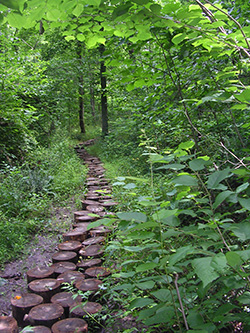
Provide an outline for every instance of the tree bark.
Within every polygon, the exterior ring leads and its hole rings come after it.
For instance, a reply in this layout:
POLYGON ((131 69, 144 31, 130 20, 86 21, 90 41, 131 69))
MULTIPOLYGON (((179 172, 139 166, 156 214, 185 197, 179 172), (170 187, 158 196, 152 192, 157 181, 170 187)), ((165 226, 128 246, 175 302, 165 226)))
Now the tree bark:
MULTIPOLYGON (((83 82, 84 84, 83 75, 80 69, 79 75, 79 79, 78 77, 79 83, 79 90, 78 88, 79 96, 78 100, 79 102, 79 124, 81 131, 81 133, 86 133, 84 121, 84 95, 83 82)), ((80 65, 82 62, 82 46, 81 42, 78 42, 77 49, 77 54, 79 61, 80 65)))
POLYGON ((100 67, 101 90, 101 103, 102 123, 102 135, 105 136, 108 134, 108 114, 107 95, 107 81, 105 73, 106 72, 106 68, 104 60, 102 58, 103 54, 105 50, 105 46, 104 45, 100 45, 100 54, 101 58, 100 67))

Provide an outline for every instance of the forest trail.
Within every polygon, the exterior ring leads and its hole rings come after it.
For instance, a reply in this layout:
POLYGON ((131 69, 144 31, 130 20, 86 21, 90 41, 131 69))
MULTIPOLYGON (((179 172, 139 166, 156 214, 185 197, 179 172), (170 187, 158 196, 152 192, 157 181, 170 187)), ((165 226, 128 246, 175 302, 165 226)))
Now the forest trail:
POLYGON ((43 264, 39 262, 35 267, 26 271, 27 281, 26 290, 14 294, 10 301, 12 308, 12 316, 0 316, 0 332, 17 332, 28 325, 34 326, 33 332, 58 332, 75 332, 76 328, 83 332, 87 332, 89 326, 94 325, 89 320, 90 316, 86 316, 86 311, 92 315, 102 311, 102 306, 98 301, 98 291, 103 279, 111 274, 104 261, 104 245, 111 230, 103 226, 87 229, 88 224, 111 214, 117 204, 112 199, 112 190, 108 181, 105 177, 105 171, 100 160, 89 155, 84 147, 94 143, 92 139, 76 146, 75 150, 78 155, 88 167, 88 172, 86 182, 87 192, 82 203, 82 210, 74 212, 74 219, 71 230, 62 234, 62 242, 55 247, 57 251, 52 254, 50 260, 53 264, 49 267, 47 259, 43 264), (75 288, 83 293, 88 292, 88 298, 79 296, 74 300, 71 293, 63 288, 62 282, 73 283, 75 288), (82 302, 86 305, 74 308, 82 302))

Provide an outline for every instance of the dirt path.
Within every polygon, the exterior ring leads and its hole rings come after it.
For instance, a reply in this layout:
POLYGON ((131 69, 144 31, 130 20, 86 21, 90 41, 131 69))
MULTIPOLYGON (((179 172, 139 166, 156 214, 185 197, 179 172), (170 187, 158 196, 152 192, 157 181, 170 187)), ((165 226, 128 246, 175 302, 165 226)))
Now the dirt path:
POLYGON ((51 260, 51 255, 57 250, 57 246, 61 233, 70 227, 72 220, 72 213, 75 209, 75 204, 73 198, 68 205, 71 208, 56 208, 52 217, 52 221, 48 233, 41 235, 36 235, 28 245, 27 250, 22 254, 22 258, 11 262, 7 263, 0 273, 0 315, 11 315, 11 308, 10 299, 17 293, 25 292, 27 288, 26 275, 26 271, 37 266, 46 266, 52 263, 51 260), (60 231, 59 235, 57 231, 58 225, 63 225, 65 229, 60 231))

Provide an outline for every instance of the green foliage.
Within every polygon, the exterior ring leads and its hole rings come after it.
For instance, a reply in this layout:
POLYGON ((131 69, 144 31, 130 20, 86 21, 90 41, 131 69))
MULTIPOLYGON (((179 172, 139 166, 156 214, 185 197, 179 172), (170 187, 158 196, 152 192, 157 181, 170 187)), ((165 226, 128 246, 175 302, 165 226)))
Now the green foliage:
POLYGON ((2 236, 0 244, 2 258, 2 262, 14 256, 22 250, 25 244, 31 236, 35 233, 46 231, 46 226, 50 217, 52 204, 60 203, 60 205, 71 196, 83 191, 83 186, 86 174, 86 168, 82 165, 73 148, 70 147, 70 140, 66 138, 59 132, 57 137, 54 137, 53 144, 48 148, 41 147, 34 150, 24 164, 18 167, 16 166, 12 167, 7 165, 1 170, 0 177, 1 184, 0 191, 0 211, 2 215, 0 226, 2 236))
MULTIPOLYGON (((174 168, 172 174, 168 172, 162 181, 165 190, 161 192, 156 169, 153 183, 144 182, 144 188, 140 188, 140 180, 134 179, 135 187, 128 187, 131 177, 119 177, 114 185, 121 197, 132 195, 134 200, 123 206, 130 211, 118 212, 115 219, 116 237, 109 245, 106 251, 112 253, 109 260, 116 260, 121 269, 113 274, 117 282, 109 287, 107 293, 111 299, 119 292, 124 307, 146 325, 156 327, 158 324, 162 331, 170 331, 175 327, 212 332, 232 327, 232 321, 241 321, 245 331, 249 326, 246 297, 240 297, 248 292, 249 284, 249 269, 250 251, 248 241, 249 237, 248 207, 243 200, 248 200, 248 183, 232 173, 233 169, 226 168, 214 171, 208 157, 190 154, 194 143, 190 141, 180 144, 177 149, 169 150, 164 154, 149 154, 149 161, 151 168, 160 165, 183 165, 185 172, 174 168), (207 163, 198 163, 199 159, 207 163), (121 290, 126 290, 126 295, 121 290)), ((247 176, 250 170, 245 169, 247 176)), ((108 220, 102 224, 112 222, 108 220)))

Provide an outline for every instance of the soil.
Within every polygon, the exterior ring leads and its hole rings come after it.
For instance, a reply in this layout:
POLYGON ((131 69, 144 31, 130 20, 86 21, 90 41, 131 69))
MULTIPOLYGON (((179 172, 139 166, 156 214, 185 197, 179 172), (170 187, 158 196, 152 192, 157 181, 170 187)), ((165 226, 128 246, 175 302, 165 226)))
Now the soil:
POLYGON ((19 258, 11 262, 6 263, 0 273, 0 315, 11 315, 11 308, 10 299, 17 294, 23 292, 27 292, 26 272, 30 269, 39 266, 41 267, 48 266, 52 263, 51 258, 53 253, 55 253, 57 249, 57 245, 60 241, 61 234, 69 229, 72 224, 73 216, 73 211, 77 210, 75 206, 73 198, 71 199, 67 207, 61 208, 55 208, 52 217, 51 222, 48 226, 44 234, 33 235, 33 238, 27 246, 27 251, 19 254, 19 258), (59 226, 61 226, 59 231, 59 226))

